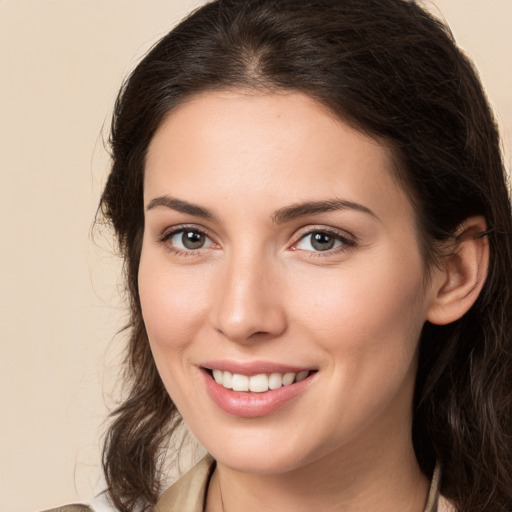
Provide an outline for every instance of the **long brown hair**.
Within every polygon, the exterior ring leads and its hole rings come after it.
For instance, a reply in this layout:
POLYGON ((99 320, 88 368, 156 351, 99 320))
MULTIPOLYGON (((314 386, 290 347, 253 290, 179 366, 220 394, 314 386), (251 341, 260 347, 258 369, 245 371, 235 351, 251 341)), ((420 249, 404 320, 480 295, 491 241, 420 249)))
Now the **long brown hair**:
POLYGON ((113 224, 124 257, 131 318, 127 363, 127 396, 115 412, 106 438, 103 461, 110 497, 122 512, 153 506, 159 495, 162 457, 181 418, 164 388, 152 358, 141 314, 137 280, 143 230, 143 181, 145 156, 149 143, 165 116, 188 97, 206 90, 225 88, 300 91, 320 101, 346 122, 392 147, 397 177, 408 192, 416 210, 420 243, 427 266, 435 263, 438 241, 446 240, 467 217, 478 214, 486 217, 491 256, 488 279, 476 303, 464 317, 448 326, 425 325, 420 342, 420 355, 414 403, 413 441, 419 465, 428 476, 437 460, 443 467, 442 493, 462 512, 512 511, 512 226, 510 202, 496 125, 475 69, 455 44, 448 29, 413 2, 404 0, 215 0, 198 9, 158 42, 126 80, 117 98, 111 132, 112 168, 101 201, 102 214, 113 224))

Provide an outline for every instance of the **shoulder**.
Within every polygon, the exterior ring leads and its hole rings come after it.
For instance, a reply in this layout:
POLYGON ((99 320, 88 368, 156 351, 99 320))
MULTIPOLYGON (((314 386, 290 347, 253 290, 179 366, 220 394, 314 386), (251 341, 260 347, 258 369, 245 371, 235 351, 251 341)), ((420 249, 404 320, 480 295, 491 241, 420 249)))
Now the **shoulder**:
POLYGON ((84 503, 80 504, 79 503, 63 505, 58 507, 47 510, 41 512, 118 512, 116 508, 112 505, 105 491, 93 498, 88 504, 84 503))
POLYGON ((93 512, 93 509, 88 506, 89 505, 79 504, 69 504, 71 505, 67 505, 60 507, 44 511, 42 512, 93 512))
MULTIPOLYGON (((215 461, 211 456, 207 455, 188 472, 179 479, 168 489, 163 493, 155 507, 155 512, 202 512, 204 508, 204 501, 206 492, 211 475, 215 467, 215 461)), ((41 512, 114 512, 115 510, 110 504, 104 495, 99 495, 92 503, 92 505, 78 504, 71 504, 48 510, 41 512)))

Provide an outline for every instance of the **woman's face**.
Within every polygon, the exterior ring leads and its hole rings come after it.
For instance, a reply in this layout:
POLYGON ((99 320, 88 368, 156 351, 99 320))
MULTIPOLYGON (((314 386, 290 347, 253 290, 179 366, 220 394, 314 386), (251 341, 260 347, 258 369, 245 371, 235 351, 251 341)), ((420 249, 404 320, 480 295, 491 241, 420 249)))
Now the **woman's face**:
POLYGON ((382 145, 346 125, 309 97, 297 93, 260 95, 252 92, 225 92, 198 94, 167 117, 152 141, 147 156, 144 185, 145 227, 139 273, 140 300, 151 347, 162 381, 192 432, 218 461, 238 470, 261 473, 282 473, 328 457, 338 458, 410 441, 411 411, 419 335, 435 293, 425 281, 425 272, 418 246, 413 210, 407 196, 393 178, 389 153, 382 145))

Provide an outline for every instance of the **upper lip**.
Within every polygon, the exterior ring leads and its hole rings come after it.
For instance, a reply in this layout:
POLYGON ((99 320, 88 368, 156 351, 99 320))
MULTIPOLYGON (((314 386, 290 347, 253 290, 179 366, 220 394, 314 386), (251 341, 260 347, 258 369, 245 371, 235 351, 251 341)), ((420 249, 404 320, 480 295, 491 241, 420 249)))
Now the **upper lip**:
POLYGON ((291 365, 267 361, 259 361, 243 362, 227 360, 216 360, 202 363, 200 366, 208 370, 215 370, 228 371, 234 374, 239 374, 249 376, 260 374, 281 373, 279 374, 294 373, 298 373, 305 370, 310 371, 315 370, 312 367, 291 365))

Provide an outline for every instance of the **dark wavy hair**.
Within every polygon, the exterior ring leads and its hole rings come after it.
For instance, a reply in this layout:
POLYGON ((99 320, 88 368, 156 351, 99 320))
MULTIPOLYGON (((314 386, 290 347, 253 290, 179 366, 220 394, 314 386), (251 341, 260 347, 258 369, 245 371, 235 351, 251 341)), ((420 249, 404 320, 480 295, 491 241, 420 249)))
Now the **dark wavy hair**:
POLYGON ((437 459, 443 467, 441 491, 462 512, 512 511, 512 225, 509 193, 496 123, 473 65, 457 47, 448 28, 411 0, 214 0, 195 11, 156 44, 126 80, 117 99, 111 127, 112 168, 101 201, 101 212, 114 227, 125 262, 126 282, 130 300, 130 336, 127 357, 127 394, 114 412, 104 447, 103 464, 111 500, 123 512, 151 506, 157 501, 164 455, 181 419, 155 368, 141 314, 137 278, 144 224, 143 205, 143 182, 145 159, 149 143, 165 117, 186 99, 205 91, 228 88, 270 91, 295 90, 318 100, 347 123, 392 148, 396 175, 415 206, 421 247, 427 267, 435 263, 439 241, 447 240, 468 216, 484 215, 489 229, 490 263, 487 280, 477 301, 466 315, 447 326, 425 324, 420 341, 420 355, 414 401, 413 443, 422 472, 429 476, 437 459))

